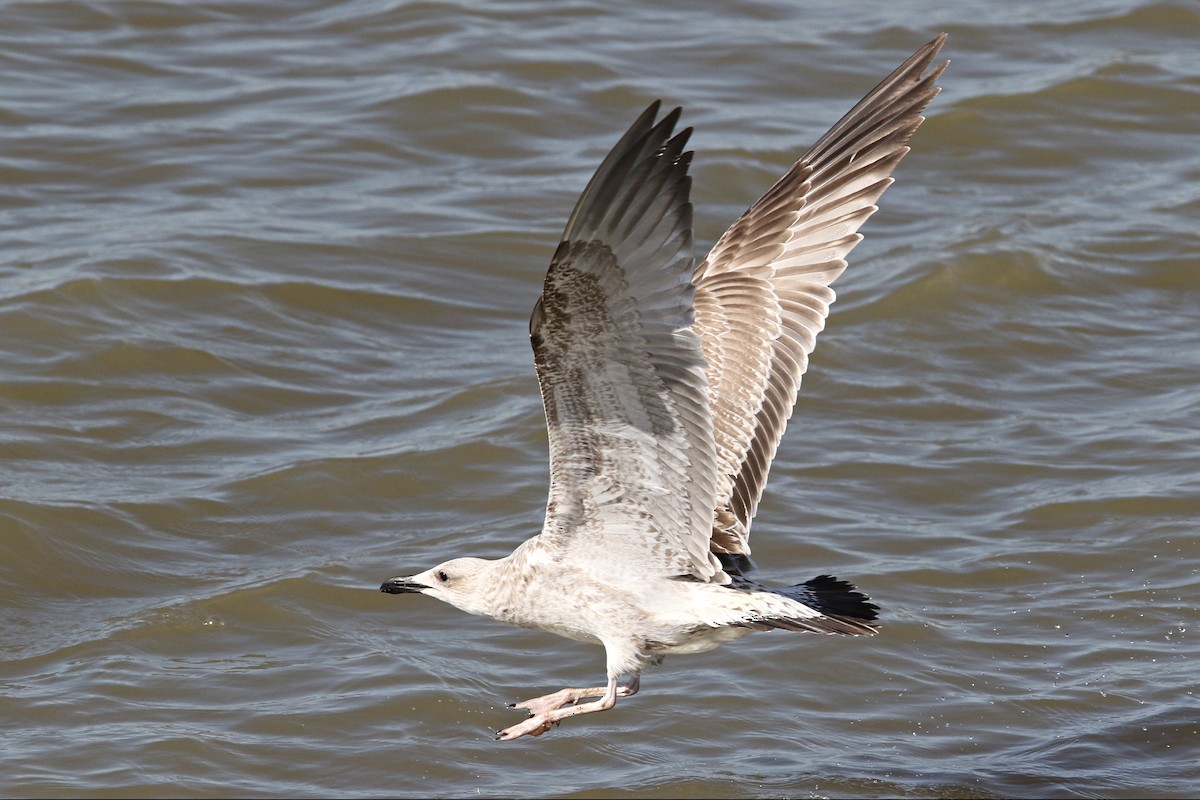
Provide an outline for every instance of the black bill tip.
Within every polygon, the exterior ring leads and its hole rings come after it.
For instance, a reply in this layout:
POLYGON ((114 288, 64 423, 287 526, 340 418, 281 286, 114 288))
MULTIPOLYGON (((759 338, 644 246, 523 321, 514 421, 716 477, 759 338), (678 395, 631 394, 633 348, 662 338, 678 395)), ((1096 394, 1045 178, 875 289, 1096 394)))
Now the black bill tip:
POLYGON ((380 588, 381 592, 394 594, 407 593, 418 593, 430 587, 405 578, 393 578, 383 583, 380 588))

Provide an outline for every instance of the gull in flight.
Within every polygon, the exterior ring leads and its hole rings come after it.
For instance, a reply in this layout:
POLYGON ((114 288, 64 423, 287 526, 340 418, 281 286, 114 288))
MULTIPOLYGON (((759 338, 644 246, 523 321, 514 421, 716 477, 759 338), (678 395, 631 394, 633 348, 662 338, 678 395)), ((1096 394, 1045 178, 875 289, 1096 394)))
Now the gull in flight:
POLYGON ((530 334, 548 429, 550 483, 544 528, 502 559, 457 558, 411 576, 389 579, 381 592, 425 594, 471 613, 605 647, 607 685, 563 690, 513 705, 529 717, 497 734, 502 741, 541 735, 568 717, 612 709, 618 698, 636 694, 642 669, 669 654, 704 652, 755 630, 874 635, 878 608, 850 584, 825 574, 793 587, 769 587, 752 580, 748 533, 815 342, 835 296, 829 285, 846 269, 845 256, 862 238, 858 231, 889 184, 947 63, 932 64, 947 37, 943 33, 910 57, 829 130, 726 232, 701 262, 693 256, 689 129, 674 134, 680 108, 658 119, 659 102, 650 105, 601 163, 570 216, 530 319, 530 334))

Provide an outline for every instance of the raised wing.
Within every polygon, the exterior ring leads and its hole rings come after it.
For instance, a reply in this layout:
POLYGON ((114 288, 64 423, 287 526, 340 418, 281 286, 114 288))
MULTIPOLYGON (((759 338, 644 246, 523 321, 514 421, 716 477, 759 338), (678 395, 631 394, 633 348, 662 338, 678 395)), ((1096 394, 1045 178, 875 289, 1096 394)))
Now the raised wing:
POLYGON ((802 375, 835 296, 829 286, 846 268, 845 256, 863 237, 856 231, 877 208, 874 203, 893 181, 890 175, 909 148, 905 144, 924 119, 920 114, 939 90, 934 84, 948 63, 944 62, 925 74, 947 37, 943 33, 918 51, 874 89, 822 137, 797 163, 721 237, 694 274, 697 287, 695 324, 707 363, 707 376, 718 463, 717 503, 711 543, 712 552, 725 554, 726 568, 749 568, 747 537, 776 451, 795 402, 802 375))
POLYGON ((549 433, 550 488, 545 527, 539 540, 561 558, 581 560, 592 572, 610 567, 614 574, 645 573, 693 576, 702 580, 728 580, 708 546, 715 496, 715 454, 699 335, 692 329, 694 296, 689 165, 692 153, 683 151, 690 129, 671 137, 679 108, 656 123, 657 101, 643 113, 599 167, 570 217, 531 318, 530 331, 549 433))

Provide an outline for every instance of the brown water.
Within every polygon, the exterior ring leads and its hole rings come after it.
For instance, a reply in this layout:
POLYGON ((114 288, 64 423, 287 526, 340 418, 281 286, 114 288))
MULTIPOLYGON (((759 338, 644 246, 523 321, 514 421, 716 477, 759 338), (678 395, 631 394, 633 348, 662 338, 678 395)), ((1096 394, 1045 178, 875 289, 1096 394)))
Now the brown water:
POLYGON ((183 3, 54 1, 5 4, 0 43, 0 795, 144 796, 1193 796, 1199 784, 1200 462, 1200 6, 1192 2, 960 3, 598 3, 367 2, 183 3), (884 631, 871 641, 767 633, 648 672, 638 697, 535 740, 495 744, 492 732, 519 719, 504 702, 604 678, 602 650, 464 615, 425 598, 380 595, 379 582, 454 555, 500 556, 539 528, 546 493, 544 432, 525 323, 567 212, 602 155, 651 98, 682 104, 694 136, 698 240, 707 244, 875 81, 941 29, 951 32, 944 88, 845 275, 754 530, 762 579, 795 582, 826 571, 856 581, 883 607, 884 631))

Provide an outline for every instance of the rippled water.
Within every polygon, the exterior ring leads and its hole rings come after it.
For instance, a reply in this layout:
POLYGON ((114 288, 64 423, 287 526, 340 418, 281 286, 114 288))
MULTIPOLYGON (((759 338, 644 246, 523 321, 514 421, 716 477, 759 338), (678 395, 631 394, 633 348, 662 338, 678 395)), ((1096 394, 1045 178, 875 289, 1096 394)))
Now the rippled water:
POLYGON ((1200 779, 1200 700, 1197 696, 1200 467, 1200 198, 1200 10, 1193 2, 961 3, 686 3, 514 2, 164 3, 55 1, 6 4, 0 39, 0 792, 6 796, 427 795, 470 796, 1192 796, 1200 779), (872 641, 762 633, 707 654, 670 659, 611 713, 570 722, 540 739, 498 745, 491 732, 516 720, 504 702, 603 679, 602 650, 468 616, 424 598, 380 595, 379 581, 457 554, 500 556, 540 527, 545 493, 545 435, 524 326, 568 210, 602 155, 651 98, 682 104, 694 135, 698 241, 708 243, 869 87, 940 29, 951 32, 944 88, 845 275, 754 530, 762 579, 794 582, 825 571, 854 580, 883 606, 885 629, 872 641))

